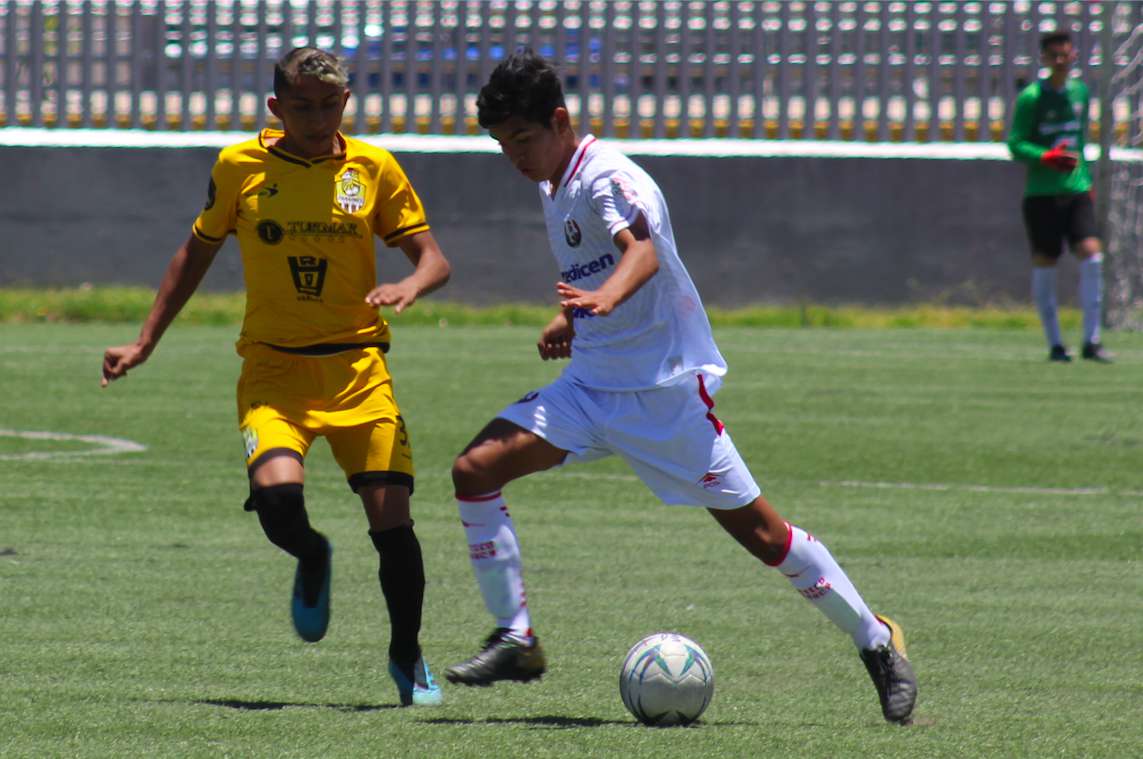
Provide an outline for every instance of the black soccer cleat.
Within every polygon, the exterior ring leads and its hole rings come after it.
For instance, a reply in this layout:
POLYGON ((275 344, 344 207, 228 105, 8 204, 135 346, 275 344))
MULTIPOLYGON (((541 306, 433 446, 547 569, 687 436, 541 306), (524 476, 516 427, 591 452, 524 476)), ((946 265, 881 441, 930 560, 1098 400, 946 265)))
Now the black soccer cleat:
POLYGON ((1048 361, 1065 363, 1073 361, 1065 346, 1061 344, 1056 344, 1051 347, 1048 359, 1048 361))
POLYGON ((546 670, 545 656, 537 638, 529 645, 512 636, 509 628, 496 628, 485 641, 483 649, 470 659, 449 667, 445 671, 445 677, 449 682, 472 686, 488 686, 497 681, 508 681, 527 682, 540 678, 546 670))
POLYGON ((1114 355, 1102 346, 1102 344, 1097 342, 1088 342, 1083 345, 1081 356, 1085 360, 1089 360, 1101 363, 1113 363, 1114 359, 1114 355))
POLYGON ((889 628, 891 634, 890 643, 875 649, 861 650, 860 656, 868 671, 878 694, 884 718, 888 721, 904 725, 909 724, 917 697, 917 682, 912 668, 907 658, 903 633, 899 625, 887 617, 875 614, 876 618, 889 628))

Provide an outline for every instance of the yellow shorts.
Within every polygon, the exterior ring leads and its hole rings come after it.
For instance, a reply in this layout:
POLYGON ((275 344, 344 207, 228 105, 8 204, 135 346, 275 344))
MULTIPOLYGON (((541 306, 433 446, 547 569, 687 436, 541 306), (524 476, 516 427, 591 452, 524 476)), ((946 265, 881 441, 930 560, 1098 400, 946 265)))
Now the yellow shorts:
POLYGON ((392 383, 384 355, 378 348, 355 349, 327 356, 304 356, 285 353, 257 343, 243 348, 244 362, 236 390, 240 430, 244 438, 247 470, 275 455, 292 455, 302 461, 316 436, 324 436, 354 491, 370 483, 407 485, 412 493, 415 472, 409 436, 392 392, 392 383))

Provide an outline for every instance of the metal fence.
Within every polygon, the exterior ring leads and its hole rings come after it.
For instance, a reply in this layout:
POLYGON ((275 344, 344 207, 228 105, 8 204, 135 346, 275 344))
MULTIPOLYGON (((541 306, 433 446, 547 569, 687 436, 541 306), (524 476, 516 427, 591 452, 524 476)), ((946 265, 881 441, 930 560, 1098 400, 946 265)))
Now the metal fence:
MULTIPOLYGON (((1045 30, 1071 30, 1080 54, 1078 72, 1094 90, 1092 126, 1097 129, 1101 83, 1130 61, 1105 61, 1101 41, 1125 39, 1143 22, 1143 2, 908 2, 885 0, 786 1, 598 0, 317 0, 56 1, 0 0, 0 125, 188 130, 250 129, 264 124, 274 61, 293 46, 309 44, 335 51, 347 60, 352 78, 346 128, 355 132, 475 133, 474 98, 497 61, 524 44, 560 62, 572 117, 597 134, 621 137, 744 137, 927 141, 993 141, 1003 139, 1010 105, 1022 84, 1038 76, 1038 38, 1045 30)), ((1125 130, 1135 104, 1116 102, 1111 128, 1125 130)))

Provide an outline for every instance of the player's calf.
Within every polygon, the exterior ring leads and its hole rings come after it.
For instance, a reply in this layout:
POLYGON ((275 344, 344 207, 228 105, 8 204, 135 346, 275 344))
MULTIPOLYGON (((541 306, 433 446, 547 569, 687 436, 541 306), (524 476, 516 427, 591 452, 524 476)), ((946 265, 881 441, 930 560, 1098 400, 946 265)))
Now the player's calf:
POLYGON ((330 612, 331 563, 332 547, 326 538, 310 526, 304 504, 303 487, 299 482, 256 488, 251 495, 249 505, 258 515, 261 526, 269 540, 298 560, 291 596, 291 615, 296 632, 304 641, 315 642, 323 638, 328 628, 330 612))

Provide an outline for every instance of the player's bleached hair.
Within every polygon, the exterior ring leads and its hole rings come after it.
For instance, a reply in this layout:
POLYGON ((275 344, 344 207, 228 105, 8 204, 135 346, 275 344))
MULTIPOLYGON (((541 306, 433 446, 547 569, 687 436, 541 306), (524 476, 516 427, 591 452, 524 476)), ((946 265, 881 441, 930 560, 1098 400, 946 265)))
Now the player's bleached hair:
POLYGON ((348 87, 348 72, 343 62, 336 56, 326 51, 311 47, 297 47, 285 54, 275 65, 273 85, 275 96, 280 98, 290 90, 301 78, 310 77, 342 87, 348 87))
POLYGON ((1072 38, 1069 32, 1063 29, 1046 33, 1040 37, 1040 48, 1041 52, 1045 52, 1050 45, 1062 43, 1072 43, 1072 38))
POLYGON ((561 80, 555 66, 529 48, 522 48, 501 62, 493 71, 487 84, 482 87, 477 100, 478 120, 480 126, 487 129, 498 125, 515 116, 548 127, 555 108, 566 106, 561 80))

